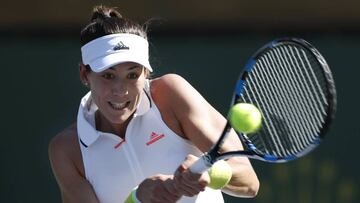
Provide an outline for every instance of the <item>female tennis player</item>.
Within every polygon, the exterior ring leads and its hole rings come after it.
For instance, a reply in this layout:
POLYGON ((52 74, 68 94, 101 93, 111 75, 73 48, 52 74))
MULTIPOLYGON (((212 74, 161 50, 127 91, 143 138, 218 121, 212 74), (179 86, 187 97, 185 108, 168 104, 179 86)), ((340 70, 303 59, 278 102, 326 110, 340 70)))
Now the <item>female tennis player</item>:
MULTIPOLYGON (((149 75, 153 70, 149 62, 147 34, 142 26, 123 17, 113 8, 99 6, 94 8, 91 20, 81 33, 81 44, 82 62, 80 66, 80 80, 90 91, 81 99, 76 122, 55 136, 49 145, 49 155, 53 171, 60 188, 63 203, 117 203, 124 202, 131 193, 142 203, 154 202, 191 202, 222 203, 223 198, 220 190, 214 190, 207 187, 210 179, 208 172, 198 175, 190 172, 189 168, 203 152, 208 151, 218 138, 227 120, 218 112, 182 77, 174 74, 168 74, 158 78, 149 79, 149 75)), ((229 183, 221 191, 239 197, 255 197, 259 187, 259 181, 248 159, 243 157, 226 160, 232 169, 233 174, 229 183)), ((222 151, 235 151, 241 145, 233 132, 234 139, 224 144, 222 151)))

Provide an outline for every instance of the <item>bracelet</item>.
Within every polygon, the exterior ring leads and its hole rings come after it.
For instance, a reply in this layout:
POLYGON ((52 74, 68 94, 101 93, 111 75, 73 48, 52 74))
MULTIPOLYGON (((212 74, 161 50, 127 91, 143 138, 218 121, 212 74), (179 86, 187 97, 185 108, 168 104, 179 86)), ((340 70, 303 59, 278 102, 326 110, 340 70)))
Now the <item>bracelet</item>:
POLYGON ((137 189, 137 187, 135 187, 131 192, 127 198, 124 203, 141 203, 139 199, 138 199, 136 195, 137 189))

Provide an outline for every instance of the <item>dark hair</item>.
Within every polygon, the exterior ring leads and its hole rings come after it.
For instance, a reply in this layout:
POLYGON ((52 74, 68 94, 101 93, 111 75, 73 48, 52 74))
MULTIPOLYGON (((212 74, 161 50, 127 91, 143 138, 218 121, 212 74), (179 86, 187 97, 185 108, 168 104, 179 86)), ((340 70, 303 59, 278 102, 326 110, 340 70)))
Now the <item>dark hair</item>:
POLYGON ((132 21, 128 19, 123 17, 115 8, 105 7, 107 6, 95 6, 91 18, 90 23, 83 28, 81 32, 80 41, 82 46, 95 39, 106 35, 118 33, 126 33, 138 35, 146 39, 147 37, 146 29, 138 23, 132 21))

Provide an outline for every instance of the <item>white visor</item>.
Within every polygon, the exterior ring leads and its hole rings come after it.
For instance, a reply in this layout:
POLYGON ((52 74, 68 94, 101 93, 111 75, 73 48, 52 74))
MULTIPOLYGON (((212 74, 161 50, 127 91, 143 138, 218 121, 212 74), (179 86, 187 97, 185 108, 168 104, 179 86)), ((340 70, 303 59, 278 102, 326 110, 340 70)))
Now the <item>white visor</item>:
POLYGON ((94 72, 100 72, 105 70, 118 64, 126 62, 134 62, 139 64, 143 66, 152 72, 152 69, 149 62, 149 54, 148 41, 142 37, 134 34, 127 34, 123 33, 121 34, 112 34, 101 37, 93 40, 81 47, 82 56, 82 60, 85 65, 89 65, 94 72))

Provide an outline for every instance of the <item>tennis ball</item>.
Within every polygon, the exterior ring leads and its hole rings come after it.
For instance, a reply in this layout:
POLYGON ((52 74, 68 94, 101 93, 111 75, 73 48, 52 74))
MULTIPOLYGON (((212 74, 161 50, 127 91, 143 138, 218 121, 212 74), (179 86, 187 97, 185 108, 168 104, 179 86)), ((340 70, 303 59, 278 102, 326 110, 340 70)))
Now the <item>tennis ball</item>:
POLYGON ((138 202, 136 198, 133 196, 135 195, 134 192, 136 191, 133 190, 129 195, 125 201, 124 203, 137 203, 138 202))
POLYGON ((246 103, 239 103, 235 105, 234 105, 230 110, 228 118, 232 126, 236 131, 241 132, 246 134, 255 132, 260 128, 262 120, 262 116, 258 108, 252 104, 246 103))
POLYGON ((132 194, 131 192, 130 194, 127 198, 124 203, 135 203, 137 202, 133 199, 132 194))
POLYGON ((227 162, 223 160, 219 160, 221 161, 218 161, 210 168, 208 172, 210 177, 210 182, 208 186, 209 187, 213 189, 220 189, 227 185, 229 182, 232 176, 232 170, 228 163, 227 162))

